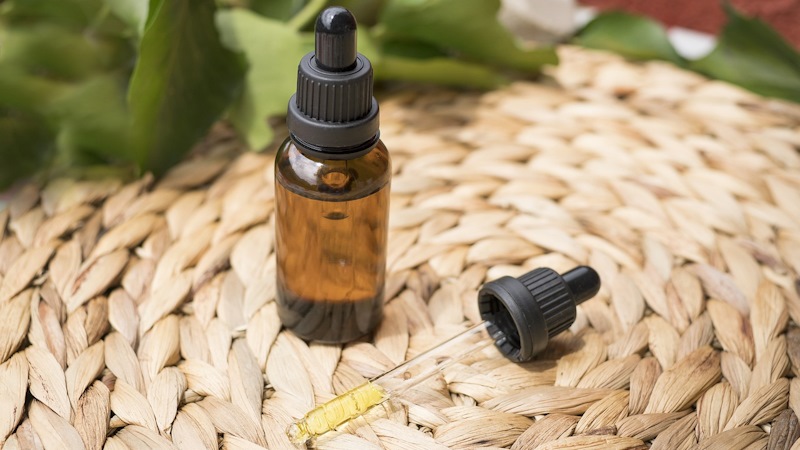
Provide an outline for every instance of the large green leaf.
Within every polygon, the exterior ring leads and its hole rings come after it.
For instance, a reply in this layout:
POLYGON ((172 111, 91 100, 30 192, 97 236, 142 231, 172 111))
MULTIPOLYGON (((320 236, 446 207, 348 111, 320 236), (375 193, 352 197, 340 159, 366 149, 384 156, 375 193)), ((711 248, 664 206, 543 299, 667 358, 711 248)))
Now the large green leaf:
POLYGON ((557 64, 557 56, 551 48, 526 49, 521 47, 510 32, 499 23, 496 18, 501 0, 389 0, 381 15, 381 21, 387 34, 408 37, 441 47, 480 62, 526 71, 536 71, 544 64, 557 64))
POLYGON ((223 43, 230 49, 243 52, 247 57, 250 66, 243 94, 234 106, 230 118, 238 130, 245 136, 252 149, 260 149, 270 143, 274 134, 267 122, 267 118, 285 115, 289 98, 295 92, 297 67, 298 63, 304 54, 311 50, 308 39, 284 23, 262 17, 241 8, 217 13, 217 20, 223 43))
POLYGON ((160 173, 179 160, 185 152, 205 134, 211 125, 222 113, 239 92, 245 69, 240 56, 222 46, 214 23, 215 5, 214 0, 152 0, 148 20, 140 45, 140 54, 129 86, 128 101, 132 118, 132 158, 142 167, 160 173))
POLYGON ((740 14, 728 4, 726 4, 728 20, 720 35, 717 47, 707 56, 690 64, 691 68, 712 77, 737 84, 762 95, 778 97, 800 102, 800 54, 777 33, 771 28, 760 20, 747 18, 740 14))
POLYGON ((586 47, 613 51, 629 58, 642 60, 655 59, 668 60, 680 65, 684 63, 669 41, 664 27, 657 22, 648 18, 623 12, 613 11, 600 14, 585 26, 579 33, 576 39, 577 43, 586 47))

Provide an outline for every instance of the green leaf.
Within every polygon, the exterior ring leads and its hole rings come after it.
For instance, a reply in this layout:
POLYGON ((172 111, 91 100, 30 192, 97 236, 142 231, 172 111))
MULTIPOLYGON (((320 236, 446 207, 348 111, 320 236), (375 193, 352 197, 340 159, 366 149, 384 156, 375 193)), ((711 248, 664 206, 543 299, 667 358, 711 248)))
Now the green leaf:
POLYGON ((0 3, 0 12, 10 24, 28 24, 38 21, 45 21, 51 24, 69 27, 75 29, 82 29, 89 25, 95 18, 102 4, 102 0, 8 0, 0 3))
POLYGON ((383 43, 382 48, 384 52, 399 56, 418 59, 437 58, 442 58, 448 56, 442 49, 433 45, 423 42, 405 39, 392 39, 383 43))
POLYGON ((42 77, 32 76, 13 63, 3 62, 0 66, 0 110, 5 109, 41 113, 45 112, 50 101, 57 96, 62 94, 70 85, 64 83, 50 80, 42 77))
POLYGON ((524 71, 536 71, 544 64, 557 64, 557 56, 551 48, 525 49, 519 46, 513 35, 500 24, 496 18, 501 0, 389 0, 381 16, 381 21, 388 35, 405 36, 450 50, 476 61, 524 71))
POLYGON ((301 10, 296 13, 287 23, 292 28, 299 31, 309 28, 313 32, 315 25, 315 20, 324 7, 326 6, 327 0, 308 0, 308 1, 301 10))
POLYGON ((105 0, 105 2, 113 13, 135 32, 136 37, 141 37, 144 31, 144 28, 147 21, 149 6, 149 0, 105 0))
MULTIPOLYGON (((382 53, 375 38, 374 38, 371 30, 366 27, 359 27, 357 30, 357 42, 358 52, 368 58, 373 66, 374 67, 380 64, 380 60, 382 56, 382 53)), ((311 49, 313 50, 314 41, 311 44, 311 49)))
POLYGON ((273 137, 273 132, 267 122, 267 118, 285 115, 289 98, 295 92, 297 67, 301 58, 309 51, 309 40, 284 23, 264 18, 246 10, 235 9, 226 11, 220 11, 217 15, 217 21, 224 45, 233 50, 242 52, 246 55, 250 65, 243 94, 233 107, 230 117, 236 128, 245 136, 251 149, 260 149, 269 144, 273 137))
POLYGON ((394 56, 385 54, 379 65, 375 66, 375 77, 384 80, 410 81, 414 82, 486 89, 492 89, 508 82, 508 80, 491 69, 485 66, 463 62, 450 58, 438 58, 416 59, 394 56))
POLYGON ((37 24, 47 24, 51 26, 62 27, 68 30, 84 33, 89 40, 100 40, 106 37, 118 37, 124 34, 124 25, 113 15, 109 11, 103 0, 7 0, 4 2, 0 1, 0 15, 5 23, 14 26, 26 27, 37 24))
POLYGON ((690 64, 691 68, 712 77, 734 83, 760 94, 800 102, 800 54, 776 32, 762 21, 744 17, 726 2, 726 9, 728 20, 719 37, 717 47, 707 56, 690 64))
POLYGON ((378 39, 373 38, 373 34, 369 29, 362 28, 358 29, 358 42, 359 52, 365 55, 372 62, 376 80, 408 81, 432 84, 489 89, 507 83, 507 79, 489 67, 444 57, 440 54, 435 53, 427 44, 416 41, 406 41, 403 46, 397 46, 395 41, 390 44, 384 43, 381 50, 378 46, 378 39))
POLYGON ((249 3, 249 8, 253 11, 263 16, 282 21, 286 21, 299 12, 307 2, 306 0, 251 0, 249 3))
POLYGON ((359 28, 365 28, 365 26, 371 26, 377 23, 383 8, 388 0, 332 0, 328 2, 330 6, 342 6, 352 12, 357 19, 359 28))
POLYGON ((130 140, 129 117, 126 111, 124 81, 112 75, 100 75, 92 78, 74 87, 54 100, 49 108, 50 115, 59 123, 57 139, 58 147, 59 165, 63 167, 80 164, 100 162, 118 164, 132 162, 125 158, 131 154, 128 147, 130 140))
POLYGON ((600 14, 582 29, 575 40, 580 45, 587 47, 612 51, 629 58, 642 60, 657 59, 671 61, 679 65, 686 63, 669 42, 666 31, 659 23, 648 18, 622 12, 613 11, 600 14))
POLYGON ((5 63, 10 64, 36 75, 57 79, 73 80, 83 78, 94 72, 110 68, 116 60, 117 47, 102 39, 90 39, 78 32, 45 22, 23 26, 14 26, 7 29, 4 37, 0 59, 5 63))
POLYGON ((141 41, 139 57, 129 86, 128 101, 132 119, 132 157, 141 167, 160 173, 176 162, 198 141, 238 94, 244 74, 244 66, 239 56, 222 46, 214 23, 215 5, 214 0, 153 0, 144 34, 141 41))

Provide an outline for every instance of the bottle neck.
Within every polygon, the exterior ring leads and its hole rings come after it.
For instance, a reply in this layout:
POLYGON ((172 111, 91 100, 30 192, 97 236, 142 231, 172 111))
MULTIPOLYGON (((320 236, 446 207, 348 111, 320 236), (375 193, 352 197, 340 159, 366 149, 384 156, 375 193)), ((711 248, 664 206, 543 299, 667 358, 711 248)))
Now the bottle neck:
POLYGON ((378 132, 369 140, 361 144, 349 148, 335 147, 325 147, 311 144, 304 141, 295 134, 290 132, 290 139, 298 149, 309 158, 321 160, 345 160, 357 158, 368 153, 377 145, 380 140, 380 133, 378 132))

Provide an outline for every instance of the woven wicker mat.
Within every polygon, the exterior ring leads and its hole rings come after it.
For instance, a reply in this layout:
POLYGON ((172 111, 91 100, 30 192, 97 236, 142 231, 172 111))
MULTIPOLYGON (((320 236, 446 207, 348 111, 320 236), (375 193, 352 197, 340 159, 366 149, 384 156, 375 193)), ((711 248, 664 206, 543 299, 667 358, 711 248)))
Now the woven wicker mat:
POLYGON ((449 448, 576 449, 797 448, 800 387, 800 303, 797 292, 800 255, 800 109, 658 63, 634 65, 613 56, 564 47, 561 64, 541 84, 521 83, 483 95, 434 90, 392 93, 382 100, 382 131, 394 160, 387 316, 372 340, 341 347, 306 343, 280 329, 274 299, 272 154, 241 153, 230 133, 217 132, 187 161, 160 180, 81 182, 59 179, 40 189, 31 185, 18 192, 0 216, 0 435, 5 449, 292 448, 283 433, 291 418, 478 321, 475 292, 483 281, 547 265, 561 271, 585 262, 600 271, 604 285, 598 297, 582 305, 573 328, 554 340, 537 362, 519 366, 508 362, 490 349, 456 366, 405 400, 397 412, 318 443, 328 449, 442 449, 449 448))

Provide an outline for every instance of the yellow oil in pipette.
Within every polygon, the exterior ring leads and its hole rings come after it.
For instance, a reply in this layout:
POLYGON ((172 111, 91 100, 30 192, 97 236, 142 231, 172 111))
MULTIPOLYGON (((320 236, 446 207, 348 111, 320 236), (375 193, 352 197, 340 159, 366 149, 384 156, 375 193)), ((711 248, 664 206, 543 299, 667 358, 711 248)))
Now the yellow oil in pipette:
POLYGON ((313 438, 335 429, 341 425, 364 414, 371 408, 380 404, 389 398, 384 388, 367 380, 367 382, 340 395, 308 412, 303 419, 290 425, 287 433, 291 441, 296 444, 302 444, 313 438))

